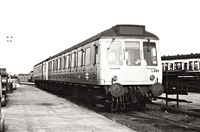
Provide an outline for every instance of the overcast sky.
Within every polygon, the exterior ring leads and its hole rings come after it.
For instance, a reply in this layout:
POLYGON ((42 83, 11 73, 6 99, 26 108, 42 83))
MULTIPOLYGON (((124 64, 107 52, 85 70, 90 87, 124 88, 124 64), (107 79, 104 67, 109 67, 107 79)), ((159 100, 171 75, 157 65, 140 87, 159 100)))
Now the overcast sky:
POLYGON ((194 53, 200 53, 200 32, 200 0, 128 0, 70 0, 72 1, 64 0, 0 0, 0 67, 6 67, 8 72, 12 74, 28 73, 33 70, 33 66, 41 61, 78 43, 106 29, 118 24, 132 24, 145 25, 147 31, 151 32, 158 36, 160 40, 161 55, 187 54, 194 53), (13 38, 7 38, 7 36, 13 36, 13 38), (7 40, 12 40, 12 42, 7 42, 7 40))

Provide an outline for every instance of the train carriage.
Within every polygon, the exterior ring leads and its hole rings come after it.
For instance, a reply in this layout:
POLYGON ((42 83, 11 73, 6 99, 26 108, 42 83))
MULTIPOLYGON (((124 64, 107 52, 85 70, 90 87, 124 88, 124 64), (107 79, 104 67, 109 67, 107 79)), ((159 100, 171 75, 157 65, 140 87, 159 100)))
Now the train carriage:
POLYGON ((162 84, 162 68, 158 37, 151 33, 145 30, 145 26, 137 25, 117 25, 96 35, 84 41, 49 58, 41 62, 34 66, 34 75, 36 86, 57 91, 59 86, 65 91, 69 90, 74 97, 92 101, 97 107, 108 107, 113 111, 120 109, 124 109, 129 104, 145 106, 146 101, 162 94, 164 90, 162 84))
POLYGON ((184 91, 191 92, 200 92, 200 54, 183 54, 181 55, 177 54, 179 55, 163 56, 162 57, 162 67, 164 74, 164 80, 163 84, 165 84, 168 80, 168 85, 171 85, 172 88, 173 87, 180 87, 177 89, 184 89, 184 91), (175 77, 169 77, 170 75, 175 77), (166 80, 165 82, 166 78, 168 78, 167 81, 166 80), (174 84, 172 85, 170 84, 174 84))

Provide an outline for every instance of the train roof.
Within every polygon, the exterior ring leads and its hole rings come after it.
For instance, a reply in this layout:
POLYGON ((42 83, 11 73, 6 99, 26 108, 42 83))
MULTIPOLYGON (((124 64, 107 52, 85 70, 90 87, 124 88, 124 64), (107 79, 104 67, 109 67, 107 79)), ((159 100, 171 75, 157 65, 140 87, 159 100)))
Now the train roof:
MULTIPOLYGON (((159 40, 159 38, 155 35, 145 30, 145 26, 141 25, 117 25, 113 27, 104 31, 94 36, 71 47, 53 56, 48 58, 49 59, 51 59, 59 56, 65 53, 82 46, 93 41, 95 41, 101 38, 108 37, 130 37, 139 38, 137 39, 143 38, 155 40, 159 40)), ((35 65, 35 66, 40 64, 46 61, 47 61, 47 59, 43 61, 35 65)))
POLYGON ((191 53, 193 54, 188 54, 182 55, 184 54, 180 55, 179 54, 177 55, 167 56, 163 56, 162 55, 161 60, 171 60, 184 59, 191 59, 200 58, 200 54, 198 53, 195 54, 191 53))
POLYGON ((50 58, 50 57, 42 61, 35 65, 34 66, 34 67, 43 63, 49 60, 50 58))

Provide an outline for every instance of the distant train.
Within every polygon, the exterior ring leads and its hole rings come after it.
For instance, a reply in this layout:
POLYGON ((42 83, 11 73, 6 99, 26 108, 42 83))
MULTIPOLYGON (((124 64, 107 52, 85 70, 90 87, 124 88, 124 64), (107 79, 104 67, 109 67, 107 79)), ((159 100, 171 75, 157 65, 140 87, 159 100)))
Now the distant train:
POLYGON ((183 55, 184 54, 180 55, 164 56, 162 56, 162 68, 164 72, 164 74, 165 76, 165 73, 170 74, 176 75, 177 76, 177 80, 175 79, 179 85, 181 85, 187 89, 187 91, 192 92, 200 92, 200 54, 187 54, 183 55))
POLYGON ((178 70, 184 70, 190 72, 200 71, 200 54, 186 54, 184 55, 180 55, 166 56, 162 56, 162 66, 164 71, 171 70, 171 71, 178 70))
POLYGON ((145 30, 145 26, 137 25, 117 25, 100 33, 88 39, 45 60, 35 65, 33 78, 37 87, 55 92, 60 91, 66 91, 74 97, 93 104, 94 106, 102 108, 107 108, 112 111, 115 111, 119 109, 123 110, 128 107, 131 108, 132 106, 145 107, 146 102, 162 94, 164 90, 162 83, 162 67, 159 44, 159 38, 153 34, 145 30))

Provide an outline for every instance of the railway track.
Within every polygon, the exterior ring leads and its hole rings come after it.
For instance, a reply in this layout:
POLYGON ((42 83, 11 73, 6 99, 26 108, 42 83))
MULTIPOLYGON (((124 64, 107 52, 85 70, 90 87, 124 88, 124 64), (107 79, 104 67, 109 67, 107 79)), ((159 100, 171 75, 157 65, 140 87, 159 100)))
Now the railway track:
POLYGON ((138 116, 136 117, 149 119, 152 120, 158 120, 159 123, 159 120, 162 120, 170 123, 174 125, 170 125, 170 127, 173 127, 177 129, 177 128, 182 129, 186 130, 185 131, 189 130, 187 131, 200 131, 200 127, 199 125, 191 124, 191 122, 187 120, 190 120, 188 119, 183 121, 172 119, 169 118, 171 117, 158 116, 157 114, 147 113, 149 112, 143 114, 149 115, 148 116, 148 118, 146 117, 138 116))
POLYGON ((127 126, 128 127, 137 131, 146 132, 164 132, 168 131, 173 132, 181 131, 190 132, 195 132, 200 131, 200 120, 198 117, 190 116, 185 114, 179 113, 171 113, 166 111, 160 110, 162 109, 158 106, 154 105, 147 105, 147 109, 145 112, 135 111, 131 111, 124 113, 111 113, 113 114, 107 113, 100 113, 110 119, 120 123, 127 126))
POLYGON ((149 105, 153 105, 158 106, 163 110, 166 111, 173 113, 180 113, 185 114, 190 116, 199 117, 200 119, 200 109, 187 109, 189 110, 185 109, 182 109, 178 107, 172 107, 174 106, 169 107, 171 106, 165 107, 167 106, 162 104, 156 103, 151 103, 153 102, 149 103, 149 105))

